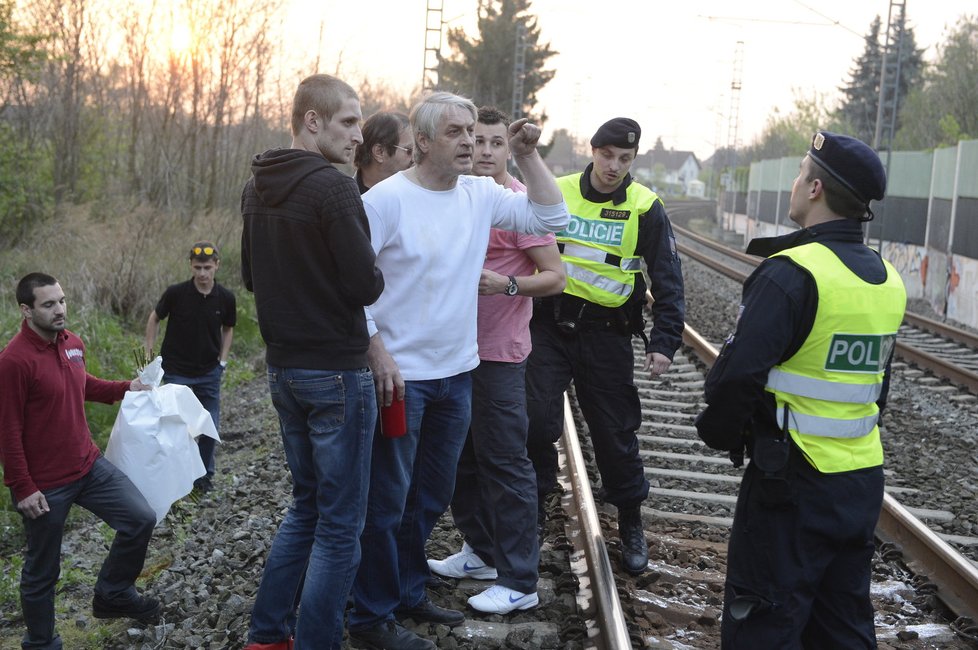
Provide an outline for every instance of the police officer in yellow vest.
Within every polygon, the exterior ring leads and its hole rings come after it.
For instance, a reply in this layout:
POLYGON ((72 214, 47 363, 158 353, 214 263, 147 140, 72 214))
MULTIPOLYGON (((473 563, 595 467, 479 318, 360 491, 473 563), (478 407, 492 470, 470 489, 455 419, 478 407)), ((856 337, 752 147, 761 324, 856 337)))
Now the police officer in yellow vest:
POLYGON ((591 139, 593 162, 583 171, 557 180, 571 215, 569 226, 556 236, 566 274, 566 288, 560 296, 535 300, 531 325, 532 350, 527 364, 526 385, 529 426, 527 450, 537 474, 540 517, 543 522, 543 500, 556 486, 557 455, 553 444, 562 432, 562 396, 572 380, 591 437, 602 482, 604 499, 618 508, 623 567, 631 574, 641 574, 648 566, 648 550, 641 519, 641 504, 648 495, 649 484, 645 477, 636 433, 641 423, 641 408, 633 376, 632 335, 640 335, 646 343, 645 368, 653 377, 665 372, 681 342, 685 312, 682 274, 673 232, 661 200, 649 189, 633 181, 629 171, 637 153, 641 131, 638 124, 630 118, 615 118, 602 125, 591 139), (643 315, 646 287, 641 264, 644 259, 651 282, 653 328, 646 338, 643 315))
POLYGON ((706 380, 706 408, 696 419, 698 434, 712 448, 730 451, 735 464, 745 451, 751 458, 742 482, 730 538, 722 626, 723 649, 876 648, 873 610, 869 595, 874 534, 883 499, 883 457, 878 420, 886 398, 890 360, 907 299, 904 286, 896 270, 863 242, 862 222, 871 220, 870 200, 882 200, 887 180, 877 153, 855 138, 823 131, 816 133, 792 187, 788 216, 802 228, 786 236, 753 240, 746 250, 767 258, 745 283, 739 321, 706 380))

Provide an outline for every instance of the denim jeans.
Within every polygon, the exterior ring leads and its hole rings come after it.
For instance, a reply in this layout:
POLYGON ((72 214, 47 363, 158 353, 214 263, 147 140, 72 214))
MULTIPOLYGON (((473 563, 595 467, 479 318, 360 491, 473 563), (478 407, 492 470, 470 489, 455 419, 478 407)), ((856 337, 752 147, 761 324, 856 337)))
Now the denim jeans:
POLYGON ((361 540, 363 559, 353 587, 354 608, 350 615, 350 630, 369 628, 393 617, 393 611, 399 607, 414 607, 425 597, 425 584, 430 574, 425 553, 425 543, 439 517, 446 511, 453 493, 457 463, 471 419, 471 375, 467 372, 449 378, 406 382, 405 397, 407 433, 399 438, 389 439, 377 434, 374 439, 366 525, 361 540))
MULTIPOLYGON (((201 376, 191 377, 164 372, 163 383, 184 385, 190 388, 201 404, 210 414, 216 430, 220 432, 220 389, 224 368, 218 364, 210 371, 201 376)), ((216 441, 208 436, 202 435, 197 438, 198 449, 206 471, 206 478, 212 478, 215 472, 215 451, 216 441)))
POLYGON ((378 415, 372 373, 367 369, 334 371, 268 367, 268 378, 272 401, 278 413, 285 454, 293 479, 293 501, 275 537, 267 559, 252 614, 249 635, 250 642, 273 643, 288 638, 294 631, 298 648, 340 648, 343 631, 343 612, 360 559, 359 537, 363 529, 369 484, 371 443, 378 415), (301 599, 301 611, 296 623, 296 611, 301 599))
POLYGON ((103 563, 93 591, 106 600, 128 599, 136 595, 134 584, 143 567, 148 546, 156 521, 156 514, 126 475, 100 455, 88 474, 74 482, 42 492, 51 511, 35 519, 23 517, 27 545, 20 583, 21 603, 27 630, 22 641, 22 648, 59 650, 62 646, 61 639, 55 632, 55 587, 60 574, 61 546, 65 522, 72 504, 77 503, 107 523, 116 533, 108 555, 103 563))
POLYGON ((472 372, 473 386, 472 424, 458 465, 454 496, 451 504, 454 523, 482 560, 498 570, 498 584, 523 593, 537 592, 539 545, 537 537, 537 497, 535 472, 526 452, 527 429, 528 425, 524 382, 525 362, 514 363, 484 361, 472 372))

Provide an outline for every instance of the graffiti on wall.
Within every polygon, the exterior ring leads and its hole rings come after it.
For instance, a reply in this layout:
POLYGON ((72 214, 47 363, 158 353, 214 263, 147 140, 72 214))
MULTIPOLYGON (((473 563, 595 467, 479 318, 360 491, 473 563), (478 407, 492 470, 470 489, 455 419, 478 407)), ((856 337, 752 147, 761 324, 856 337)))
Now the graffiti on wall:
POLYGON ((957 255, 952 255, 947 280, 947 314, 948 318, 972 327, 978 327, 978 260, 957 255))
POLYGON ((883 255, 899 272, 907 291, 908 299, 924 298, 924 289, 926 282, 927 256, 924 248, 916 245, 886 242, 883 248, 883 255))

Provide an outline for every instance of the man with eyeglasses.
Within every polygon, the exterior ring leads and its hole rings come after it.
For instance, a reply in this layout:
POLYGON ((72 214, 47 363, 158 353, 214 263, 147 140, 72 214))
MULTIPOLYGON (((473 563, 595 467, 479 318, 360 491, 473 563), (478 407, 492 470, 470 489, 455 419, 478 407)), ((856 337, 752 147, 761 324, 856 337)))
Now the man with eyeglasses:
POLYGON ((407 169, 412 165, 414 142, 407 116, 401 113, 381 111, 373 114, 365 122, 362 129, 363 141, 358 147, 354 163, 357 168, 355 176, 359 189, 362 194, 381 181, 400 171, 407 169))
MULTIPOLYGON (((216 282, 215 277, 220 264, 220 253, 212 242, 203 241, 193 244, 189 256, 192 279, 168 287, 147 319, 144 343, 147 356, 152 357, 154 345, 159 333, 160 321, 169 318, 160 351, 163 360, 164 382, 188 386, 210 415, 216 430, 220 430, 220 388, 233 338, 233 329, 236 323, 236 301, 233 293, 216 282)), ((206 474, 194 481, 195 488, 203 494, 212 490, 215 471, 215 440, 208 436, 198 436, 197 443, 206 474)))

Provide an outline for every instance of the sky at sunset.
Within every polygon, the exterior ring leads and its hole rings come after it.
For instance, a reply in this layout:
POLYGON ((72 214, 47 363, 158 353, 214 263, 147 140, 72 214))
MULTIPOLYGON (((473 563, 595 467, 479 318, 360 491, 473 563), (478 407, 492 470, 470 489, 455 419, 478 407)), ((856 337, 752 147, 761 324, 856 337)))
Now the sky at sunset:
MULTIPOLYGON (((748 144, 760 133, 772 111, 791 112, 796 94, 811 98, 816 92, 834 100, 854 61, 864 50, 864 37, 874 16, 880 15, 885 25, 889 4, 888 0, 687 0, 675 3, 652 0, 533 0, 530 11, 538 17, 543 39, 560 53, 549 61, 557 76, 540 94, 539 108, 549 115, 545 136, 561 127, 588 138, 603 121, 619 115, 634 117, 643 126, 643 150, 661 136, 666 147, 693 151, 702 159, 727 142, 736 41, 744 41, 738 143, 748 144)), ((438 0, 362 0, 352 3, 329 0, 286 0, 289 10, 285 25, 296 56, 307 62, 319 56, 321 72, 332 72, 342 56, 341 74, 353 82, 366 75, 387 81, 407 93, 420 84, 423 65, 426 6, 438 0)), ((974 0, 905 0, 908 21, 929 60, 946 31, 964 13, 978 14, 974 0)), ((444 0, 443 20, 474 33, 478 0, 444 0)))

